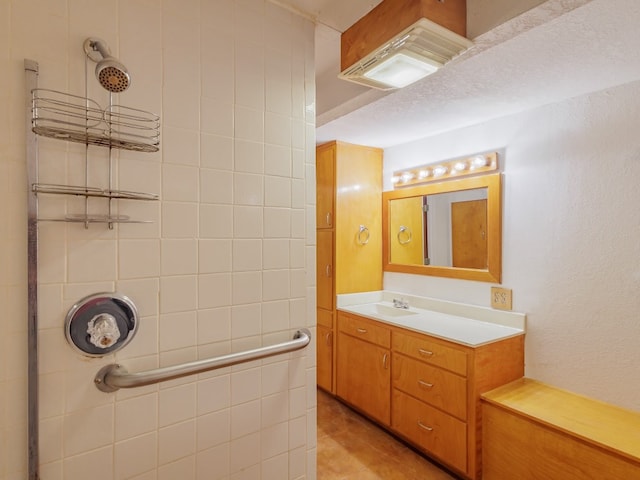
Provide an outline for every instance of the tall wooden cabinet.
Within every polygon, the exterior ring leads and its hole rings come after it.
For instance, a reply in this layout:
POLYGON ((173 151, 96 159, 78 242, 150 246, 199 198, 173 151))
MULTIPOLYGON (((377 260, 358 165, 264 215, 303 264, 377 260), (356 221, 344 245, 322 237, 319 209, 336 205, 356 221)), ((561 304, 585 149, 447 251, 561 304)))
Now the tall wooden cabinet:
POLYGON ((382 150, 377 148, 355 145, 334 141, 316 147, 316 170, 317 286, 317 313, 318 325, 317 346, 317 372, 318 386, 335 394, 336 384, 335 366, 336 326, 336 294, 381 290, 382 286, 382 236, 381 229, 382 211, 382 150))

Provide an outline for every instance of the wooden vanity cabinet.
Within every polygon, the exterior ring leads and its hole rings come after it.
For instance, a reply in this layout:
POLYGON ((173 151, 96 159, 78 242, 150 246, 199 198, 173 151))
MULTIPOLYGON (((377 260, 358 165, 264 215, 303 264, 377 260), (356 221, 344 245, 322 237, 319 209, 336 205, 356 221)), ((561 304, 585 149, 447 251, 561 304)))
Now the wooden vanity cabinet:
POLYGON ((390 376, 391 355, 390 346, 391 333, 388 327, 364 318, 338 312, 337 365, 337 395, 348 403, 385 426, 390 426, 390 393, 391 389, 390 376))
POLYGON ((335 336, 336 294, 381 290, 382 286, 382 201, 382 149, 337 142, 331 142, 316 147, 316 213, 317 261, 316 266, 317 308, 318 323, 331 331, 319 330, 317 337, 317 364, 318 386, 334 394, 336 389, 335 360, 335 336), (330 346, 326 342, 327 338, 332 339, 330 346))
POLYGON ((524 373, 524 334, 475 347, 463 345, 340 311, 338 317, 337 370, 338 396, 430 456, 466 478, 476 480, 481 478, 481 417, 480 394, 522 377, 524 373), (391 352, 390 370, 383 368, 388 365, 383 356, 391 352))

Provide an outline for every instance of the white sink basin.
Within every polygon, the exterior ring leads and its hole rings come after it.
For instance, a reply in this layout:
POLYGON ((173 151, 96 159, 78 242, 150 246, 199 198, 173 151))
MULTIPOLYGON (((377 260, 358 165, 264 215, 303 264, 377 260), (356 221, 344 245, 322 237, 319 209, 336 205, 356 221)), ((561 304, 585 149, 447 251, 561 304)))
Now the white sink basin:
POLYGON ((371 304, 361 305, 363 313, 366 309, 369 313, 387 316, 390 317, 399 317, 418 314, 417 312, 401 308, 397 308, 390 306, 378 303, 371 304))

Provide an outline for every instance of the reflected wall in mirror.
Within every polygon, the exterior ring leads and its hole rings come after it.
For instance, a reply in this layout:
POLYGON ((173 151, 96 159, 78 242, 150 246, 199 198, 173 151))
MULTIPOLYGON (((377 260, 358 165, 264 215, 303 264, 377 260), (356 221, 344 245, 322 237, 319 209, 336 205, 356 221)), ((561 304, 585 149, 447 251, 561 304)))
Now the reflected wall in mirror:
POLYGON ((493 174, 391 191, 383 193, 383 262, 385 271, 421 274, 493 282, 501 282, 501 174, 493 174))

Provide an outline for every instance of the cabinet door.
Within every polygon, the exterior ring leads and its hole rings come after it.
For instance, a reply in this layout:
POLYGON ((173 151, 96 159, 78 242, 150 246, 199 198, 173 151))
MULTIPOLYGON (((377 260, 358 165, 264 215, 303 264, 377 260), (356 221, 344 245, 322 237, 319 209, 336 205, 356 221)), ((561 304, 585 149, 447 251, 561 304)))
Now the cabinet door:
POLYGON ((324 390, 331 392, 332 390, 332 371, 333 363, 332 359, 333 355, 333 331, 330 329, 320 325, 318 325, 316 342, 317 348, 317 385, 324 390))
POLYGON ((334 300, 333 263, 333 231, 317 231, 317 262, 316 269, 317 301, 317 307, 327 310, 333 310, 334 300))
POLYGON ((335 143, 321 146, 316 149, 316 225, 318 229, 329 229, 333 228, 335 215, 334 207, 335 189, 335 158, 336 148, 335 143))
POLYGON ((386 349, 355 338, 339 331, 337 350, 337 395, 381 423, 388 426, 390 422, 390 351, 386 349))
POLYGON ((337 294, 382 290, 382 203, 381 199, 382 183, 382 153, 379 149, 339 143, 336 156, 336 194, 335 257, 336 272, 335 287, 337 294))

